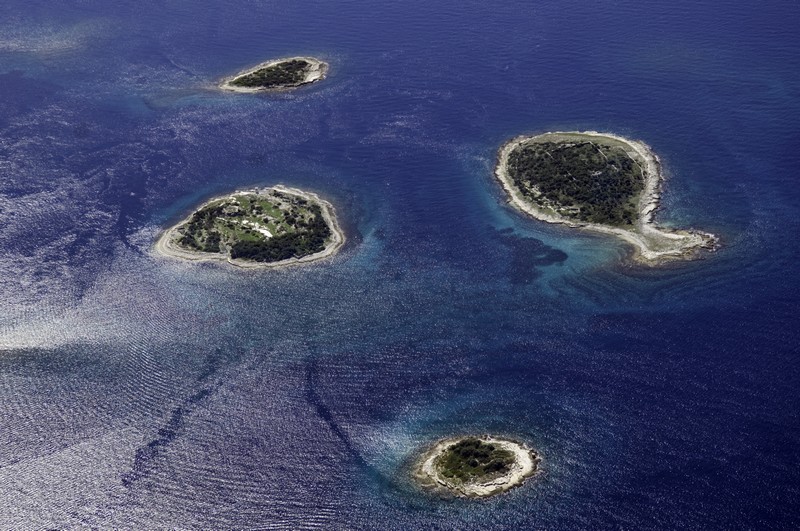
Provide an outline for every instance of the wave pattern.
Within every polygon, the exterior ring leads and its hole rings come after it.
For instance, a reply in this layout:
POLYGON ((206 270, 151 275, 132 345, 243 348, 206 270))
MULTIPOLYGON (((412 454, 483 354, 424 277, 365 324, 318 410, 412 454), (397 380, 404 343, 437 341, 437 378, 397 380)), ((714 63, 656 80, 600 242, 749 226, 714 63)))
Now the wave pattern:
POLYGON ((796 5, 764 7, 737 0, 714 3, 552 0, 524 6, 518 2, 272 2, 64 3, 9 1, 0 32, 0 435, 0 528, 239 529, 792 528, 800 526, 797 326, 798 268, 796 168, 800 94, 796 5), (724 249, 700 261, 651 271, 627 265, 622 243, 527 219, 508 207, 491 174, 496 148, 512 135, 559 129, 608 130, 647 141, 661 157, 668 175, 659 222, 718 232, 724 249), (160 259, 149 251, 160 231, 206 198, 239 188, 280 183, 312 189, 336 204, 349 242, 336 258, 310 267, 264 272, 160 259), (447 434, 498 432, 524 440, 543 454, 543 472, 526 486, 482 503, 435 499, 416 489, 408 473, 418 449, 447 434), (214 89, 217 80, 269 56, 316 55, 334 65, 326 82, 292 93, 264 96, 222 94, 214 89))

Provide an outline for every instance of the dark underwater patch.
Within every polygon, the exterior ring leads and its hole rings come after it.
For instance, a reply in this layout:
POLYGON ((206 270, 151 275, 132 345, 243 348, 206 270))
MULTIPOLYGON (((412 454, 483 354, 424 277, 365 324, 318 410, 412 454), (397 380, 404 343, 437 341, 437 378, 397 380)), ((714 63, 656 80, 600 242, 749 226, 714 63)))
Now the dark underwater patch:
POLYGON ((528 284, 540 277, 542 273, 541 268, 560 265, 567 260, 568 256, 564 251, 547 245, 542 241, 535 238, 517 235, 510 229, 498 230, 498 238, 502 244, 508 247, 511 252, 511 259, 508 266, 508 274, 510 282, 515 285, 528 284))

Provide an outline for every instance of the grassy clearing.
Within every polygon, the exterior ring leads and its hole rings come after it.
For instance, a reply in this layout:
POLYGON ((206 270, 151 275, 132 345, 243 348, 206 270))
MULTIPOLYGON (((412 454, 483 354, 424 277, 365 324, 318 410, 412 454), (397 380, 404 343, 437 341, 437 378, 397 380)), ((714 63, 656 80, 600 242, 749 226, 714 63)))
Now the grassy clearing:
POLYGON ((322 251, 332 233, 322 215, 321 207, 301 197, 274 190, 269 190, 261 193, 238 194, 211 202, 195 212, 187 222, 178 228, 178 245, 192 251, 229 254, 231 258, 238 258, 264 262, 278 261, 290 258, 298 258, 322 251))

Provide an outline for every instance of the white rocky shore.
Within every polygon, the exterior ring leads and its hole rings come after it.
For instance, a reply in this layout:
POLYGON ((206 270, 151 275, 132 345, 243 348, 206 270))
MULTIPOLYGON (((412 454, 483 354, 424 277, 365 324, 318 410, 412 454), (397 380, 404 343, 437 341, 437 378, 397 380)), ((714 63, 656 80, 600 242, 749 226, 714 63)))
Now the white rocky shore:
POLYGON ((452 446, 464 439, 465 437, 449 438, 439 441, 425 452, 419 459, 414 467, 413 474, 419 485, 428 490, 442 494, 468 498, 484 498, 505 492, 520 485, 528 478, 535 474, 541 459, 535 452, 519 442, 504 438, 488 435, 475 437, 485 443, 490 443, 514 454, 514 463, 507 473, 483 481, 479 480, 472 482, 466 483, 444 477, 437 469, 437 460, 452 446))
POLYGON ((660 162, 654 152, 643 142, 631 140, 612 134, 593 131, 580 132, 550 132, 539 135, 517 137, 504 144, 499 151, 495 174, 510 198, 509 202, 516 208, 542 221, 567 225, 616 236, 631 244, 635 250, 633 260, 648 265, 658 265, 669 261, 698 258, 701 250, 716 250, 719 239, 712 234, 697 230, 681 230, 659 227, 654 223, 653 214, 658 207, 663 179, 660 162), (638 219, 632 229, 628 229, 600 224, 576 221, 563 216, 556 211, 537 205, 526 199, 514 183, 508 172, 508 157, 515 149, 528 143, 545 141, 562 142, 571 140, 580 141, 586 140, 621 146, 641 167, 645 178, 645 186, 638 200, 638 219))
POLYGON ((324 249, 320 252, 298 258, 292 258, 275 262, 259 262, 230 258, 227 254, 219 253, 212 253, 188 250, 178 245, 177 240, 180 236, 177 229, 191 220, 192 214, 163 232, 153 247, 154 253, 159 256, 194 261, 225 262, 237 267, 259 269, 272 269, 305 264, 325 259, 333 255, 344 245, 345 237, 340 227, 332 204, 320 198, 317 194, 281 185, 270 187, 244 191, 237 191, 229 195, 213 197, 195 210, 199 210, 211 203, 225 198, 243 194, 256 193, 266 193, 270 191, 276 191, 286 194, 298 196, 312 203, 320 205, 322 216, 330 229, 331 235, 324 249))
POLYGON ((272 92, 290 90, 301 86, 319 81, 325 78, 329 70, 329 64, 316 58, 303 56, 292 57, 277 59, 273 59, 242 71, 235 75, 223 79, 219 86, 220 89, 234 92, 245 93, 272 92), (240 77, 250 74, 264 68, 294 60, 303 60, 307 62, 311 65, 307 71, 304 79, 297 83, 276 88, 258 87, 243 87, 230 84, 235 80, 240 77))

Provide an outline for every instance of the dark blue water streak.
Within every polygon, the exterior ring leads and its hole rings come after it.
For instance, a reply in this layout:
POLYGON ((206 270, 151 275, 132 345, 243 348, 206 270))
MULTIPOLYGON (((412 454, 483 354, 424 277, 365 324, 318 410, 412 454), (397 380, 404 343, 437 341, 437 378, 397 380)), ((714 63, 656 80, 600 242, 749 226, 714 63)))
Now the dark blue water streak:
POLYGON ((800 9, 795 3, 606 1, 478 2, 317 2, 54 2, 10 0, 0 23, 0 479, 0 527, 59 528, 592 529, 788 529, 800 527, 800 396, 798 221, 800 154, 800 9), (512 210, 491 175, 498 146, 514 135, 562 129, 605 130, 641 139, 659 153, 668 176, 658 220, 666 225, 698 227, 719 234, 724 247, 704 260, 652 270, 629 265, 623 243, 533 221, 512 210), (205 198, 243 187, 280 183, 315 190, 335 203, 349 239, 344 251, 330 262, 305 268, 259 272, 159 259, 150 250, 157 233, 205 198), (492 431, 524 440, 543 454, 542 473, 518 490, 488 501, 440 500, 416 489, 408 474, 417 450, 444 435, 492 431), (333 65, 329 80, 295 92, 271 96, 222 94, 214 88, 218 79, 264 59, 295 54, 317 55, 333 65))

